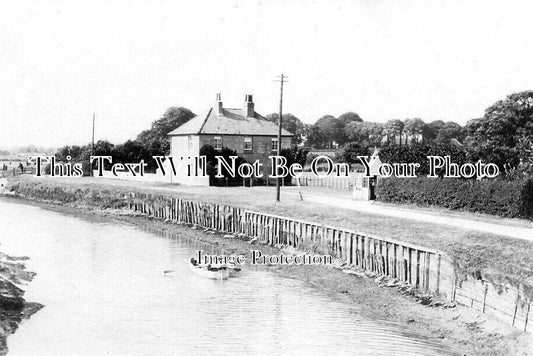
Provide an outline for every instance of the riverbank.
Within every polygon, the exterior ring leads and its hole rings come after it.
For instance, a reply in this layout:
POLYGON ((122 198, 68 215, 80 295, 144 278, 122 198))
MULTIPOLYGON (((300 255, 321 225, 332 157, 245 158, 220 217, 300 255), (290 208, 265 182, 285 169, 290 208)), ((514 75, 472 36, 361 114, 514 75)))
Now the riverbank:
POLYGON ((35 274, 26 270, 24 265, 25 257, 13 257, 0 252, 0 355, 6 355, 8 350, 6 342, 7 337, 15 332, 21 322, 28 318, 42 308, 41 304, 24 301, 24 291, 20 286, 31 281, 35 274))
MULTIPOLYGON (((337 269, 314 266, 274 266, 269 268, 272 272, 280 274, 286 277, 299 279, 325 291, 334 298, 350 302, 358 306, 364 316, 396 322, 406 329, 434 338, 436 335, 447 346, 466 355, 527 355, 532 346, 531 335, 525 334, 503 324, 485 314, 480 314, 470 309, 451 305, 446 308, 439 306, 428 307, 420 304, 415 298, 398 293, 397 288, 387 287, 371 276, 366 277, 346 274, 337 269)), ((68 214, 75 212, 113 219, 145 229, 186 235, 217 246, 227 253, 245 254, 249 257, 250 250, 260 248, 265 254, 275 254, 280 252, 274 247, 250 245, 250 241, 201 229, 193 229, 137 215, 128 210, 107 208, 103 209, 71 203, 59 205, 51 205, 40 203, 31 203, 68 214)))
MULTIPOLYGON (((266 187, 247 188, 243 187, 228 188, 212 187, 184 187, 170 184, 127 181, 97 177, 69 178, 20 176, 9 178, 8 187, 23 195, 39 195, 46 196, 48 200, 65 201, 81 200, 77 203, 89 206, 96 206, 100 205, 110 207, 117 203, 116 197, 129 192, 144 193, 211 203, 225 204, 240 208, 297 219, 312 221, 353 230, 369 235, 381 236, 442 251, 452 257, 459 280, 464 280, 470 277, 487 280, 497 285, 510 285, 521 290, 533 300, 533 242, 470 229, 466 227, 455 227, 346 209, 341 206, 331 207, 308 199, 301 202, 298 194, 286 188, 282 189, 280 202, 274 202, 274 190, 266 187)), ((525 228, 532 228, 529 222, 514 222, 525 228)))

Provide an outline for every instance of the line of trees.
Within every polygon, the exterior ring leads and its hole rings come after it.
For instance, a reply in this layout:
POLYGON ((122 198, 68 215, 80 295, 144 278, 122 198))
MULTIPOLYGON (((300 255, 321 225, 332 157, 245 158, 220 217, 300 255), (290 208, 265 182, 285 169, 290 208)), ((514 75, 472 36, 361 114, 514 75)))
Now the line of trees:
MULTIPOLYGON (((147 171, 155 171, 156 167, 156 163, 151 156, 162 155, 167 155, 170 150, 170 141, 168 133, 193 118, 195 114, 187 108, 179 107, 170 107, 161 118, 153 122, 150 129, 142 131, 135 139, 127 141, 121 144, 113 144, 106 140, 100 140, 95 143, 94 148, 94 155, 107 155, 113 157, 113 163, 121 163, 138 162, 142 160, 147 164, 147 171)), ((91 154, 91 144, 83 146, 69 145, 61 147, 55 155, 58 160, 66 162, 69 155, 73 162, 83 162, 83 166, 86 171, 85 173, 89 173, 90 169, 89 158, 91 154)), ((96 168, 93 164, 93 169, 96 168)), ((104 167, 108 169, 111 167, 104 167)))
MULTIPOLYGON (((518 169, 522 172, 533 172, 533 91, 524 91, 510 95, 487 108, 483 117, 471 120, 462 126, 452 121, 437 120, 427 123, 416 117, 403 120, 395 119, 383 123, 364 121, 356 112, 347 112, 337 117, 326 115, 317 120, 313 125, 304 124, 298 117, 289 113, 283 115, 283 128, 294 134, 292 141, 293 146, 304 146, 308 149, 343 148, 337 157, 340 161, 354 162, 357 155, 367 154, 375 147, 379 147, 391 159, 398 158, 397 162, 402 162, 401 158, 419 156, 422 148, 427 149, 431 146, 439 146, 438 152, 463 152, 470 161, 481 160, 496 163, 501 170, 510 174, 518 169), (402 150, 386 148, 395 146, 406 147, 402 150)), ((94 151, 95 155, 112 155, 115 162, 136 162, 144 159, 148 165, 148 170, 155 170, 155 162, 150 158, 155 155, 167 155, 170 149, 170 141, 167 134, 195 116, 190 110, 182 107, 170 107, 161 118, 153 122, 151 128, 142 132, 134 139, 116 145, 104 140, 95 143, 94 151)), ((59 160, 66 161, 66 156, 71 156, 73 161, 88 161, 90 154, 90 145, 83 146, 65 146, 59 149, 56 155, 59 160)), ((278 114, 272 113, 265 118, 273 122, 278 122, 278 114)))
POLYGON ((320 149, 340 147, 349 142, 358 142, 366 145, 379 146, 389 143, 399 144, 400 145, 414 142, 437 143, 449 143, 452 138, 460 142, 465 138, 465 128, 452 121, 445 122, 441 120, 436 120, 426 124, 421 118, 410 118, 403 120, 396 119, 390 120, 385 123, 371 122, 364 121, 357 113, 349 112, 336 117, 329 115, 322 116, 314 125, 307 126, 307 143, 310 148, 320 149))
MULTIPOLYGON (((434 121, 426 124, 419 118, 400 120, 391 120, 384 124, 359 121, 354 121, 347 124, 344 129, 346 135, 351 141, 338 153, 337 158, 342 162, 357 163, 357 155, 366 155, 374 146, 381 147, 380 155, 390 162, 418 162, 425 165, 426 155, 433 151, 440 152, 440 155, 451 155, 462 161, 475 162, 480 160, 497 164, 507 178, 520 177, 533 173, 533 91, 525 91, 512 94, 487 108, 483 117, 470 120, 463 126, 453 122, 434 121), (405 145, 409 137, 410 145, 405 145)), ((315 126, 320 130, 319 120, 315 126)), ((328 121, 336 121, 331 116, 328 121)))
MULTIPOLYGON (((338 148, 352 142, 357 142, 364 146, 380 146, 388 144, 404 144, 416 142, 444 144, 448 144, 451 140, 455 140, 459 143, 463 141, 467 134, 466 128, 452 121, 445 122, 441 120, 437 120, 427 123, 419 118, 409 118, 404 120, 394 119, 384 123, 364 121, 359 114, 352 112, 347 112, 337 117, 330 115, 324 115, 313 124, 305 124, 297 117, 292 114, 284 114, 282 127, 294 135, 292 143, 296 145, 304 144, 311 149, 323 149, 338 148)), ((273 113, 266 116, 268 120, 278 123, 279 114, 273 113)))

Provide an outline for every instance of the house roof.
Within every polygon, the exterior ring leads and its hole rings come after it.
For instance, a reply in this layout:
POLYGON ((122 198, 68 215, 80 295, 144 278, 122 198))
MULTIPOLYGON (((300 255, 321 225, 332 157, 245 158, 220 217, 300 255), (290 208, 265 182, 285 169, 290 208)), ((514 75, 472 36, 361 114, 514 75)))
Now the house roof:
MULTIPOLYGON (((168 134, 172 136, 185 135, 211 134, 230 135, 271 136, 276 136, 278 133, 278 126, 254 111, 254 117, 246 117, 243 109, 223 109, 223 116, 218 116, 214 108, 212 108, 206 112, 193 118, 168 134)), ((294 135, 284 129, 282 129, 282 136, 292 136, 294 135)))

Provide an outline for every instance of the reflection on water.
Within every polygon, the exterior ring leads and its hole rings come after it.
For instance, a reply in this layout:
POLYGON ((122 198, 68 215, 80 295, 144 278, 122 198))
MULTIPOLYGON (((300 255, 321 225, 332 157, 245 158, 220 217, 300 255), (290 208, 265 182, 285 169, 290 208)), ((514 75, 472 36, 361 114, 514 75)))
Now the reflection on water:
POLYGON ((241 277, 218 281, 200 278, 189 271, 187 262, 197 249, 209 250, 207 245, 182 236, 148 232, 118 223, 67 215, 0 199, 1 250, 8 253, 31 256, 28 268, 39 273, 28 289, 26 299, 46 304, 44 308, 21 326, 17 333, 9 338, 10 355, 166 355, 189 354, 327 354, 390 355, 407 354, 425 355, 448 354, 436 341, 423 339, 402 330, 402 326, 386 322, 363 319, 354 306, 336 301, 299 281, 280 277, 261 270, 244 270, 241 277), (170 269, 176 271, 165 275, 162 271, 170 269))

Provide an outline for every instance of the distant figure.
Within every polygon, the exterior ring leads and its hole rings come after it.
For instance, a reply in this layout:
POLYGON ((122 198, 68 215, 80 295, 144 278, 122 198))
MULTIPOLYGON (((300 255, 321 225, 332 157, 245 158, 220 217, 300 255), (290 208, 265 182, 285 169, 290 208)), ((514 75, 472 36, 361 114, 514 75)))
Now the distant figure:
POLYGON ((24 167, 22 163, 23 162, 20 162, 18 167, 21 171, 21 174, 25 173, 24 172, 24 167))

